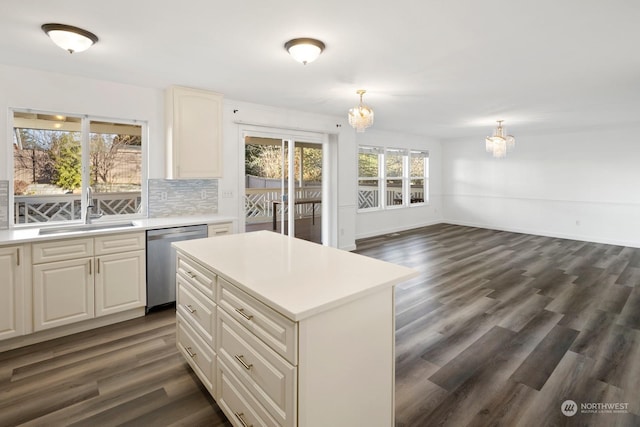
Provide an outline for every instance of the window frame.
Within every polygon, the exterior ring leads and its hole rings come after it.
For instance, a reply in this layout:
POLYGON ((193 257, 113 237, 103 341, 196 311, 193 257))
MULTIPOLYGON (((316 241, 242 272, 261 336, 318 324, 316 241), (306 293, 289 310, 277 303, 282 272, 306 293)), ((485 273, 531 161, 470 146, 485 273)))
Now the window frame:
POLYGON ((357 212, 360 213, 426 206, 429 204, 429 150, 425 149, 390 147, 384 147, 368 145, 358 145, 357 167, 358 169, 357 212), (361 181, 378 179, 378 206, 365 208, 360 208, 360 200, 359 189, 361 181), (360 177, 360 155, 363 149, 374 150, 378 150, 378 177, 360 177), (387 168, 387 153, 392 152, 402 152, 402 172, 401 176, 388 177, 387 168), (387 204, 387 199, 388 187, 387 183, 388 179, 401 180, 402 184, 401 195, 402 193, 402 203, 397 205, 393 204, 387 204), (411 203, 411 181, 414 179, 423 179, 423 202, 411 203), (424 160, 423 176, 415 176, 411 175, 411 166, 412 154, 420 153, 424 160))
POLYGON ((8 123, 7 130, 9 135, 6 148, 7 152, 9 190, 8 224, 9 228, 21 229, 26 228, 38 228, 54 226, 82 224, 86 221, 88 183, 90 182, 90 163, 91 159, 90 152, 90 142, 91 138, 90 125, 91 121, 106 122, 125 125, 140 126, 141 130, 140 198, 140 207, 139 212, 128 214, 105 215, 99 220, 106 222, 146 218, 148 211, 148 191, 147 187, 148 177, 148 139, 149 133, 147 120, 125 119, 94 115, 63 112, 59 111, 39 110, 24 108, 18 108, 8 107, 8 123), (14 144, 15 113, 25 113, 80 118, 81 168, 81 190, 80 194, 81 210, 81 219, 23 223, 15 223, 15 193, 14 189, 15 171, 14 144))
POLYGON ((384 149, 380 147, 363 145, 359 145, 358 148, 357 163, 356 167, 358 172, 357 185, 357 207, 358 212, 365 212, 381 210, 384 202, 383 199, 384 192, 383 191, 384 149), (377 180, 378 201, 377 206, 373 206, 366 208, 360 208, 360 202, 359 189, 361 181, 372 181, 377 180), (364 150, 370 150, 376 152, 378 160, 377 161, 377 177, 360 177, 360 154, 368 154, 361 151, 364 150))

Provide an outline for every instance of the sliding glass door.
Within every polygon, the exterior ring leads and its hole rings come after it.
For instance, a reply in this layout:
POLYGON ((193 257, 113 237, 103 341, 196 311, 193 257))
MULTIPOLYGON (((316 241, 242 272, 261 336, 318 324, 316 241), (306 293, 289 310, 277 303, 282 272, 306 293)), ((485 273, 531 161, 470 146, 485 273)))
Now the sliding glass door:
POLYGON ((322 244, 322 187, 323 147, 321 143, 301 141, 294 138, 273 138, 248 135, 245 139, 245 231, 264 229, 316 242, 322 244))

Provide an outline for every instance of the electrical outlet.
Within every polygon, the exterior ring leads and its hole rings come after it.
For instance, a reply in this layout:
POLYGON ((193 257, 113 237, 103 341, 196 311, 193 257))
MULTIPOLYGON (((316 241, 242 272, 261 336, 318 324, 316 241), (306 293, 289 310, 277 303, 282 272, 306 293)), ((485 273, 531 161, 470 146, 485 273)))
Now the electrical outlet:
POLYGON ((233 192, 231 191, 223 191, 222 193, 222 197, 225 198, 232 198, 233 196, 233 192))
POLYGON ((160 195, 160 200, 163 201, 167 201, 167 192, 161 192, 160 195))
POLYGON ((206 190, 201 190, 201 199, 204 200, 207 198, 207 194, 206 190))

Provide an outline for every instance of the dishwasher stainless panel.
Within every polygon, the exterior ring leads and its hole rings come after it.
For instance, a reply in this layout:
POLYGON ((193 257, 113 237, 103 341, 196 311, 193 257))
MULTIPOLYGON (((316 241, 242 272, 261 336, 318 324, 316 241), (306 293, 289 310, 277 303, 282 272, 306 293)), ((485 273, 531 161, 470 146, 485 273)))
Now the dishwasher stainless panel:
POLYGON ((146 266, 147 270, 147 312, 151 309, 161 306, 174 303, 176 299, 176 251, 170 244, 174 242, 207 237, 207 225, 188 226, 149 230, 146 232, 147 248, 146 266))

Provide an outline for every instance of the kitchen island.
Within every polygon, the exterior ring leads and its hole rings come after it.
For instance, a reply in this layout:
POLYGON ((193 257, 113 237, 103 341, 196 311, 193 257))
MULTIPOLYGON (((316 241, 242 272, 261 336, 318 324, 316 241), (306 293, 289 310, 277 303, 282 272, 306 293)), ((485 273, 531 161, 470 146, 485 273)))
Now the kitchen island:
POLYGON ((355 254, 266 231, 173 243, 177 250, 177 346, 234 426, 303 426, 393 426, 394 420, 394 285, 415 276, 415 270, 355 254))

